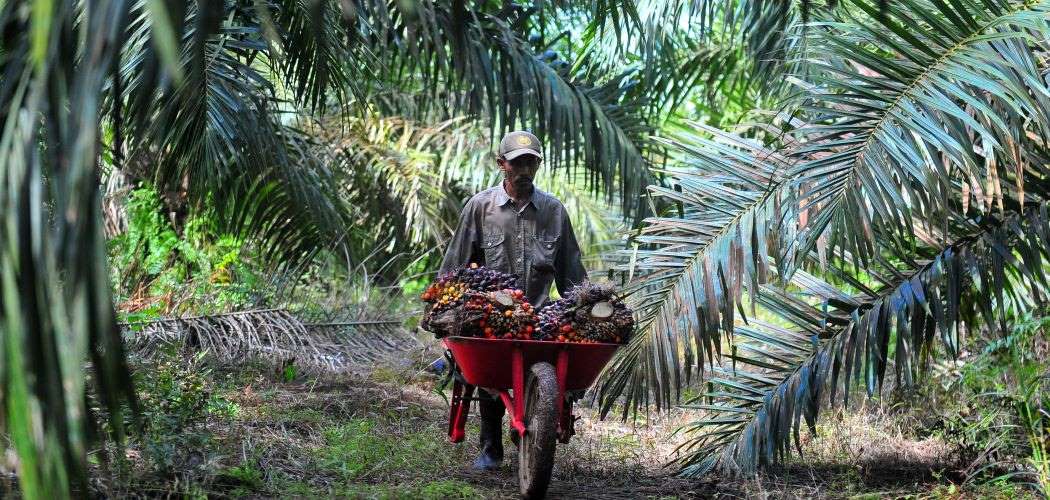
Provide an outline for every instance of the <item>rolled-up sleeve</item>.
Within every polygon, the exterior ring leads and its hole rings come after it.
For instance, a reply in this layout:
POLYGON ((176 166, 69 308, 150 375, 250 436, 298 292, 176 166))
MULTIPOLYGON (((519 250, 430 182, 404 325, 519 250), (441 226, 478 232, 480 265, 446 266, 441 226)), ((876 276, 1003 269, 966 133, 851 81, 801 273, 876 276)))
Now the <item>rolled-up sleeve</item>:
POLYGON ((461 213, 457 228, 449 244, 440 268, 440 273, 442 273, 465 266, 471 262, 477 262, 480 251, 480 234, 476 212, 477 203, 475 198, 471 198, 465 205, 461 213))
POLYGON ((562 236, 559 250, 556 255, 555 270, 555 280, 559 294, 565 296, 573 287, 587 279, 586 271, 582 263, 581 251, 568 215, 563 209, 560 214, 562 221, 562 236))

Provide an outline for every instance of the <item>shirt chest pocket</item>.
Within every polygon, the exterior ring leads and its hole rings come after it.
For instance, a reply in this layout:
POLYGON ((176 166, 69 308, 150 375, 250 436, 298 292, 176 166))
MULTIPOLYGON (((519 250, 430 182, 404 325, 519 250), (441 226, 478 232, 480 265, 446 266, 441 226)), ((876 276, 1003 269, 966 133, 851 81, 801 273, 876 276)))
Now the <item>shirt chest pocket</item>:
POLYGON ((509 270, 509 264, 506 253, 504 244, 505 236, 501 233, 486 235, 482 242, 481 247, 485 261, 485 266, 494 269, 506 271, 509 270))
POLYGON ((535 234, 530 238, 532 243, 532 260, 534 269, 540 272, 553 273, 555 269, 554 266, 559 243, 560 235, 542 234, 535 234))

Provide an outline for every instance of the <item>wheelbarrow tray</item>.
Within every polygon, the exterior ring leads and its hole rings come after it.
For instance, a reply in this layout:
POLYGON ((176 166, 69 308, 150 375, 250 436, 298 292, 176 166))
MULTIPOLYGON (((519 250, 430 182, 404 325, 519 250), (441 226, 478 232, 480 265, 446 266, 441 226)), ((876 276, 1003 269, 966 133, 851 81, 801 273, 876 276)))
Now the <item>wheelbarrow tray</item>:
POLYGON ((521 349, 525 368, 541 361, 556 366, 559 354, 564 351, 568 359, 564 390, 574 391, 586 389, 592 384, 607 362, 611 359, 619 345, 608 343, 573 343, 529 340, 491 339, 471 337, 447 337, 442 341, 451 352, 466 382, 474 386, 506 390, 513 388, 514 351, 521 349))

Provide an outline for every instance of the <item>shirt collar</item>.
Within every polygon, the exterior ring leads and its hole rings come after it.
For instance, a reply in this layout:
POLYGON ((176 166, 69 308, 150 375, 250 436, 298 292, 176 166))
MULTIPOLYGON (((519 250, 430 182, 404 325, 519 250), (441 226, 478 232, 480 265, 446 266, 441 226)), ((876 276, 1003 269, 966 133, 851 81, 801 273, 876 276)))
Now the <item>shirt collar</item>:
MULTIPOLYGON (((513 200, 506 191, 504 186, 504 182, 501 180, 498 185, 498 188, 496 192, 496 200, 497 206, 502 206, 513 200)), ((534 187, 527 203, 522 208, 528 207, 531 204, 536 207, 535 203, 537 194, 537 188, 534 187)))

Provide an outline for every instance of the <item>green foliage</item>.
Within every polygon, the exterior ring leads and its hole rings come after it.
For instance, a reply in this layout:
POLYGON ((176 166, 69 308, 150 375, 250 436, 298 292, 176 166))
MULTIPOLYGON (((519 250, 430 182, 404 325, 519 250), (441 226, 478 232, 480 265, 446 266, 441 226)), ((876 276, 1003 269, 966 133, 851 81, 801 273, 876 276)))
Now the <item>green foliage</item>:
POLYGON ((263 479, 264 475, 255 462, 247 462, 239 465, 226 469, 220 473, 219 481, 230 481, 238 485, 235 489, 231 492, 233 496, 239 496, 251 493, 253 491, 260 489, 264 484, 263 479))
MULTIPOLYGON (((713 469, 749 474, 778 463, 801 446, 800 432, 815 428, 818 416, 829 406, 848 406, 851 387, 863 386, 868 397, 881 397, 884 385, 910 389, 922 381, 934 359, 958 356, 964 331, 1008 332, 1010 310, 1022 311, 1045 305, 1048 217, 1046 130, 1050 130, 1045 51, 1047 1, 971 2, 849 0, 836 8, 811 10, 815 23, 801 27, 789 1, 781 17, 791 31, 808 28, 805 45, 782 45, 804 70, 790 81, 799 91, 777 105, 783 112, 762 114, 762 123, 731 132, 692 122, 667 142, 675 161, 663 186, 650 186, 655 197, 670 201, 668 210, 646 220, 621 258, 642 333, 608 366, 600 388, 605 411, 624 400, 628 413, 650 403, 665 407, 679 402, 682 389, 703 382, 708 390, 686 405, 705 412, 685 429, 694 436, 679 449, 682 472, 699 476, 713 469), (769 313, 782 321, 764 321, 769 313)), ((757 6, 757 2, 739 2, 742 12, 757 6)))
MULTIPOLYGON (((96 435, 82 396, 89 389, 83 367, 88 360, 108 417, 120 420, 119 409, 134 398, 114 316, 98 200, 98 160, 181 200, 192 217, 212 213, 217 232, 251 240, 255 253, 231 255, 241 240, 202 258, 192 250, 206 250, 176 226, 174 238, 153 215, 137 220, 146 231, 113 251, 126 258, 119 268, 130 281, 121 298, 140 319, 156 313, 183 312, 194 299, 198 313, 247 304, 247 289, 234 289, 231 296, 205 296, 200 287, 222 281, 235 260, 265 262, 292 273, 322 250, 337 245, 350 225, 328 162, 287 111, 303 114, 346 103, 349 93, 399 111, 404 101, 367 92, 373 87, 411 90, 441 107, 464 107, 494 129, 516 127, 528 119, 554 145, 552 158, 593 171, 609 194, 622 185, 630 195, 620 201, 633 204, 650 175, 644 153, 645 129, 619 80, 600 83, 576 79, 539 59, 521 31, 531 17, 518 7, 489 2, 448 5, 443 2, 187 2, 63 2, 16 0, 0 8, 0 23, 9 29, 0 53, 6 76, 0 84, 0 109, 7 122, 0 145, 0 217, 4 244, 0 250, 0 322, 5 326, 2 356, 4 427, 11 435, 19 460, 20 487, 26 496, 61 497, 86 490, 86 451, 96 435), (174 296, 155 304, 133 303, 192 282, 190 298, 174 296)), ((231 283, 254 283, 238 275, 231 283)))
POLYGON ((281 374, 281 378, 286 384, 295 380, 297 376, 297 370, 295 364, 292 362, 288 362, 282 369, 281 374))
MULTIPOLYGON (((11 29, 0 50, 6 77, 0 84, 0 110, 7 119, 0 145, 0 240, 0 305, 3 424, 17 456, 24 496, 64 497, 87 490, 85 458, 95 436, 84 393, 97 388, 104 416, 122 422, 121 409, 136 406, 112 310, 111 281, 130 321, 180 312, 216 312, 266 302, 259 292, 274 266, 291 274, 280 283, 338 276, 305 291, 317 315, 354 300, 371 302, 385 293, 372 285, 370 254, 386 252, 377 267, 398 270, 402 251, 434 248, 447 233, 457 200, 441 191, 457 183, 428 168, 485 148, 452 133, 432 149, 407 119, 364 157, 352 156, 333 173, 326 149, 298 128, 307 113, 355 114, 364 108, 432 123, 465 112, 490 132, 530 126, 549 143, 549 165, 565 165, 586 177, 582 185, 621 203, 628 214, 648 210, 637 195, 649 184, 660 200, 627 257, 644 330, 613 364, 602 385, 604 410, 626 394, 629 406, 675 404, 684 393, 726 418, 696 422, 695 429, 724 425, 700 451, 709 458, 733 441, 746 468, 775 462, 789 451, 789 442, 850 379, 878 395, 888 371, 911 387, 938 351, 957 355, 960 327, 1008 330, 1004 308, 1029 306, 1044 299, 1048 147, 1046 1, 848 1, 830 10, 796 2, 537 2, 297 2, 15 2, 0 8, 0 24, 11 29), (99 162, 184 201, 190 218, 171 224, 157 192, 139 189, 129 197, 129 232, 110 244, 115 273, 107 279, 97 180, 99 162), (726 123, 751 114, 756 88, 779 90, 793 75, 800 91, 784 112, 738 137, 695 124, 696 136, 655 143, 660 127, 683 115, 726 123), (659 183, 648 166, 667 160, 666 147, 687 158, 659 183), (706 381, 715 394, 698 391, 705 363, 733 362, 706 381)), ((999 375, 1015 385, 986 387, 1027 436, 1037 482, 1046 485, 1044 389, 1023 363, 999 375)), ((205 387, 166 376, 161 368, 146 429, 196 425, 203 411, 236 417, 235 407, 212 401, 205 387)), ((590 197, 580 197, 573 211, 590 213, 594 232, 610 231, 590 197)), ((356 464, 357 453, 343 448, 332 453, 356 464)), ((382 438, 374 436, 357 447, 385 448, 382 438)))
MULTIPOLYGON (((316 131, 321 141, 331 149, 343 189, 340 194, 353 209, 352 220, 344 241, 348 254, 336 256, 347 260, 342 264, 367 269, 384 282, 407 279, 438 266, 444 245, 454 230, 463 203, 472 195, 502 181, 491 151, 492 145, 484 130, 462 117, 431 123, 381 115, 369 110, 361 116, 335 116, 316 131)), ((595 177, 582 169, 575 170, 547 165, 537 177, 537 186, 552 194, 566 205, 585 256, 592 258, 589 268, 601 269, 603 251, 620 243, 617 232, 622 222, 622 214, 601 194, 595 192, 595 177)), ((419 293, 406 290, 409 297, 419 293)))
POLYGON ((120 276, 128 275, 132 264, 137 264, 145 275, 154 276, 166 270, 173 253, 180 245, 180 240, 162 214, 162 206, 157 192, 149 188, 140 188, 131 191, 124 206, 127 213, 128 229, 125 233, 108 240, 108 244, 117 254, 113 256, 114 270, 120 276))
POLYGON ((140 367, 136 372, 136 383, 142 403, 145 430, 139 439, 145 456, 157 471, 163 474, 171 474, 183 471, 189 461, 206 449, 212 435, 202 427, 209 415, 209 409, 224 409, 222 403, 213 400, 213 390, 208 371, 199 365, 202 355, 189 363, 175 355, 169 355, 149 366, 140 367))
POLYGON ((437 265, 433 261, 440 261, 440 259, 431 258, 429 253, 415 262, 406 269, 402 279, 399 281, 398 286, 407 297, 413 298, 417 296, 425 290, 433 280, 425 274, 427 269, 437 265))
POLYGON ((241 417, 241 409, 240 405, 219 395, 213 394, 208 400, 206 414, 221 420, 234 420, 241 417))
POLYGON ((451 480, 429 482, 421 486, 418 491, 420 498, 436 500, 445 498, 456 499, 462 499, 479 498, 480 494, 470 485, 461 481, 451 480))
POLYGON ((326 429, 324 433, 326 441, 326 446, 318 451, 318 465, 335 472, 346 482, 363 480, 368 478, 373 480, 396 476, 401 470, 411 470, 425 475, 429 469, 437 473, 444 465, 435 462, 435 457, 441 456, 444 443, 425 432, 411 432, 401 435, 386 435, 381 427, 377 427, 376 422, 368 419, 354 419, 348 422, 326 429))
MULTIPOLYGON (((334 496, 358 499, 379 500, 411 500, 420 499, 429 500, 460 499, 465 500, 486 498, 473 485, 459 480, 439 480, 420 484, 386 485, 353 484, 332 488, 325 496, 334 496)), ((317 488, 311 485, 302 483, 290 483, 284 488, 287 493, 298 496, 311 497, 319 497, 317 488)))
MULTIPOLYGON (((97 388, 95 400, 111 423, 123 422, 125 408, 135 409, 134 393, 112 307, 98 194, 101 98, 120 51, 125 3, 105 0, 89 3, 14 0, 5 2, 0 10, 0 24, 9 35, 0 45, 0 63, 6 76, 0 80, 0 113, 5 123, 0 142, 0 286, 0 429, 10 440, 21 494, 28 498, 62 498, 88 495, 87 454, 104 437, 88 403, 88 392, 97 388)), ((109 426, 118 442, 123 439, 117 424, 109 426)))
POLYGON ((192 216, 186 221, 181 234, 177 233, 171 222, 163 215, 164 209, 158 193, 151 187, 141 187, 130 191, 127 202, 127 231, 108 239, 108 249, 112 265, 111 276, 118 302, 124 302, 122 319, 130 322, 148 320, 164 314, 178 314, 188 311, 198 314, 225 312, 252 306, 264 298, 266 282, 262 277, 262 263, 251 246, 244 239, 228 235, 216 236, 210 213, 192 216))
POLYGON ((934 396, 943 402, 937 413, 936 434, 958 448, 963 462, 972 465, 968 471, 972 479, 993 483, 1003 481, 1029 485, 1045 495, 1050 489, 1050 459, 1047 455, 1050 433, 1050 362, 1047 356, 1048 343, 1047 330, 1050 326, 1050 316, 1029 317, 1017 324, 1007 336, 991 340, 974 354, 963 359, 940 376, 939 394, 934 396))

